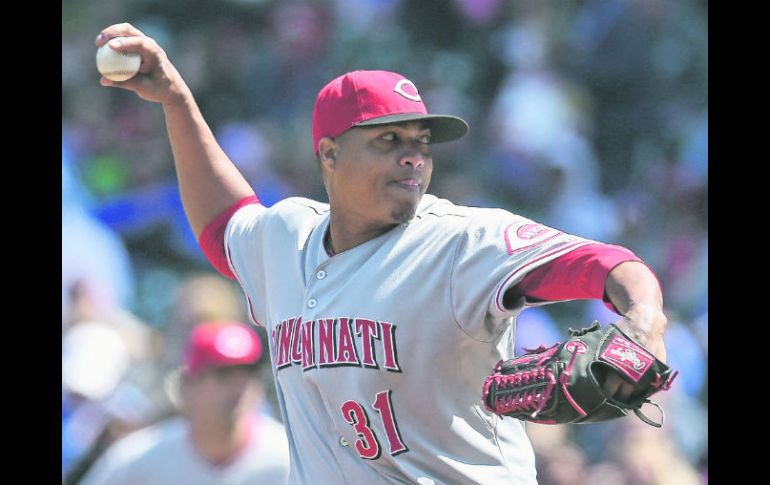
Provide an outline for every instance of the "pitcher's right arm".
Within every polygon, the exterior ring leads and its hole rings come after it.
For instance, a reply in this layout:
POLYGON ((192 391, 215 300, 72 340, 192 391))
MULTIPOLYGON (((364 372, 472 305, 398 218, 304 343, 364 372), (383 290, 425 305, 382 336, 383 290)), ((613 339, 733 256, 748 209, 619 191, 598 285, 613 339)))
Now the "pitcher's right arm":
POLYGON ((142 63, 138 74, 127 81, 115 82, 102 77, 100 81, 102 86, 116 87, 132 91, 145 100, 162 104, 164 111, 167 130, 174 159, 181 197, 188 220, 198 239, 207 225, 219 215, 239 201, 255 195, 253 189, 219 145, 200 111, 189 88, 164 51, 155 41, 130 24, 123 23, 110 26, 101 31, 95 42, 98 47, 103 45, 115 37, 123 37, 109 43, 117 52, 133 52, 141 55, 142 63))

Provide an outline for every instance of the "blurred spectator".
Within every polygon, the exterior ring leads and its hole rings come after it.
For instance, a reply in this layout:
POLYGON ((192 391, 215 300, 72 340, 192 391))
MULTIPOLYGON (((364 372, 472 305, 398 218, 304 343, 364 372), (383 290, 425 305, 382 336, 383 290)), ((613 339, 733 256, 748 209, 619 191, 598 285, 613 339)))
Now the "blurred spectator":
POLYGON ((130 359, 128 350, 117 331, 105 324, 98 322, 81 322, 66 332, 62 341, 62 386, 70 392, 89 399, 99 400, 107 396, 117 385, 129 365, 130 359))
POLYGON ((120 236, 91 214, 96 200, 85 188, 78 177, 72 160, 78 149, 77 139, 65 135, 62 146, 62 475, 69 474, 80 467, 91 451, 106 435, 117 436, 123 432, 145 424, 153 412, 153 404, 141 385, 142 375, 148 362, 154 359, 160 349, 159 334, 127 311, 134 300, 134 273, 129 254, 120 236))
POLYGON ((629 485, 698 485, 702 483, 698 474, 693 465, 686 460, 679 451, 665 428, 657 429, 648 426, 636 419, 625 419, 620 422, 622 432, 614 439, 611 452, 627 475, 629 485))
MULTIPOLYGON (((114 337, 120 335, 119 345, 130 353, 131 363, 121 377, 113 394, 106 399, 89 400, 80 412, 73 412, 85 402, 71 398, 71 393, 63 394, 63 472, 67 472, 65 484, 75 484, 111 444, 129 432, 157 422, 178 413, 176 405, 170 400, 167 385, 183 358, 185 345, 198 322, 213 320, 243 320, 245 313, 237 288, 233 283, 208 273, 194 273, 182 278, 171 278, 166 272, 144 273, 139 297, 148 291, 157 300, 154 304, 159 317, 168 322, 157 330, 137 321, 132 321, 127 313, 103 326, 114 337), (84 428, 88 430, 87 440, 81 436, 84 428)), ((110 365, 98 366, 98 349, 92 348, 90 352, 75 353, 80 362, 92 354, 91 362, 96 368, 87 373, 73 372, 65 370, 73 364, 63 363, 63 372, 67 375, 72 374, 81 380, 98 371, 107 372, 110 365)), ((265 384, 267 400, 263 410, 268 413, 277 408, 271 377, 263 376, 268 380, 265 384)))
POLYGON ((679 156, 680 164, 691 168, 694 173, 694 177, 698 184, 706 184, 708 176, 708 112, 699 113, 687 128, 687 131, 681 143, 679 156))
POLYGON ((554 72, 548 64, 548 43, 543 30, 532 20, 525 19, 523 25, 511 28, 504 33, 504 49, 502 58, 514 68, 502 85, 488 123, 491 131, 497 135, 496 144, 510 155, 497 158, 502 164, 498 172, 509 180, 510 189, 544 197, 527 201, 542 212, 545 222, 562 230, 602 241, 615 241, 619 231, 617 210, 610 200, 601 193, 600 167, 592 148, 585 137, 587 115, 582 108, 586 93, 554 72), (521 170, 528 170, 531 176, 520 177, 521 170))
POLYGON ((242 320, 245 316, 245 305, 239 289, 234 283, 218 276, 212 273, 194 273, 187 276, 174 288, 168 322, 165 328, 166 343, 163 357, 167 368, 176 368, 183 356, 190 334, 199 322, 213 320, 242 320))
POLYGON ((109 415, 100 403, 116 388, 130 362, 128 351, 119 334, 108 325, 98 322, 83 322, 68 330, 64 335, 62 341, 62 472, 66 473, 79 457, 90 447, 109 419, 109 415))
POLYGON ((177 396, 182 415, 129 435, 111 446, 82 480, 84 485, 119 484, 167 485, 171 483, 198 485, 226 483, 234 485, 260 483, 288 483, 288 442, 282 425, 260 411, 265 393, 256 372, 263 359, 263 348, 259 336, 247 326, 239 323, 218 321, 204 323, 194 328, 189 338, 181 371, 177 396))
MULTIPOLYGON (((550 448, 542 450, 538 455, 537 459, 538 483, 552 485, 579 485, 586 484, 585 477, 587 465, 587 461, 583 452, 573 444, 566 442, 556 448, 550 448)), ((602 483, 611 483, 609 482, 599 482, 602 483)))
POLYGON ((131 344, 140 344, 139 340, 129 342, 114 324, 102 322, 77 322, 64 333, 62 341, 62 475, 77 474, 94 450, 107 437, 116 438, 146 424, 153 414, 154 406, 149 397, 137 383, 135 377, 145 362, 140 354, 132 352, 131 344))
MULTIPOLYGON (((531 423, 526 423, 526 430, 531 440, 536 456, 536 463, 538 483, 545 485, 575 485, 591 483, 584 480, 589 462, 588 456, 569 438, 573 427, 567 426, 556 426, 531 423)), ((599 483, 611 483, 609 482, 595 482, 599 483)))
POLYGON ((689 325, 685 324, 674 315, 669 315, 669 322, 665 338, 666 347, 673 350, 667 358, 667 362, 674 368, 679 370, 681 375, 677 379, 676 387, 690 398, 697 398, 701 393, 706 381, 707 362, 701 344, 689 325))
POLYGON ((708 312, 706 308, 695 320, 693 326, 693 330, 698 338, 701 345, 704 350, 706 357, 708 353, 708 312))
POLYGON ((588 466, 584 476, 584 482, 586 485, 597 484, 628 485, 629 481, 623 468, 617 463, 610 461, 603 461, 598 463, 588 466))
POLYGON ((237 122, 227 122, 216 134, 217 139, 223 149, 260 196, 260 201, 267 207, 292 194, 293 188, 274 171, 270 163, 271 147, 264 132, 258 126, 237 122))
POLYGON ((112 316, 131 303, 133 292, 133 272, 129 255, 121 239, 113 231, 90 214, 91 197, 78 178, 72 165, 70 150, 63 143, 62 148, 62 328, 68 327, 73 321, 96 319, 112 316))
POLYGON ((676 447, 679 453, 692 464, 697 464, 708 454, 708 410, 703 401, 696 397, 688 396, 682 389, 677 389, 671 396, 667 396, 665 411, 666 411, 666 424, 668 435, 673 438, 672 445, 676 447))

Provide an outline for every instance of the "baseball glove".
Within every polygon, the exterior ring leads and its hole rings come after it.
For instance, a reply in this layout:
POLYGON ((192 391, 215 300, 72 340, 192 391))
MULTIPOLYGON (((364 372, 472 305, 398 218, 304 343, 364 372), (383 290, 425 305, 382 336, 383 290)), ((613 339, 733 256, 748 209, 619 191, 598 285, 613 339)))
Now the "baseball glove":
POLYGON ((665 416, 659 405, 649 400, 650 396, 661 390, 668 390, 678 372, 656 358, 641 345, 613 324, 603 327, 596 321, 591 327, 578 330, 569 329, 569 338, 563 343, 557 343, 549 347, 542 345, 536 349, 525 349, 527 354, 510 360, 498 362, 493 372, 484 382, 482 399, 486 409, 500 416, 508 416, 528 421, 545 424, 586 423, 604 421, 624 416, 631 410, 643 421, 652 426, 661 427, 665 416), (602 385, 609 372, 616 372, 634 387, 634 391, 625 403, 603 394, 602 385), (641 413, 641 405, 650 403, 659 409, 661 416, 660 423, 654 422, 641 413))

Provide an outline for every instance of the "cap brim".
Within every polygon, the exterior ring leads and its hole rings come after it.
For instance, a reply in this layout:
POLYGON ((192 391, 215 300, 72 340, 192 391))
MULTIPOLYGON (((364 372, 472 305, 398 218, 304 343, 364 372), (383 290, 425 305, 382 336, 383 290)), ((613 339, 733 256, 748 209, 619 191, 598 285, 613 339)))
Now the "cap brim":
POLYGON ((375 118, 356 124, 357 127, 364 126, 373 126, 413 121, 426 121, 431 129, 431 143, 439 143, 451 141, 461 138, 468 132, 469 127, 466 121, 458 117, 446 115, 425 114, 415 113, 404 113, 391 115, 375 118))

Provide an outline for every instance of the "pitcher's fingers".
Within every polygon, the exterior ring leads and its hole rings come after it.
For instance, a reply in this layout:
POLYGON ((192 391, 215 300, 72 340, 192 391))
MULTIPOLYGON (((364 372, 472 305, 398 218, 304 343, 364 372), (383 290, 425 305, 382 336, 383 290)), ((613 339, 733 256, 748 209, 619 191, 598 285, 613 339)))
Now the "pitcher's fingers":
POLYGON ((97 36, 95 40, 96 47, 100 47, 112 38, 124 36, 126 37, 131 36, 146 36, 143 32, 129 23, 120 23, 111 25, 102 30, 97 36))
POLYGON ((135 53, 140 55, 141 59, 141 63, 139 69, 139 73, 148 74, 158 63, 159 56, 164 52, 152 38, 144 36, 133 36, 117 39, 113 39, 109 41, 108 47, 117 52, 135 53))

